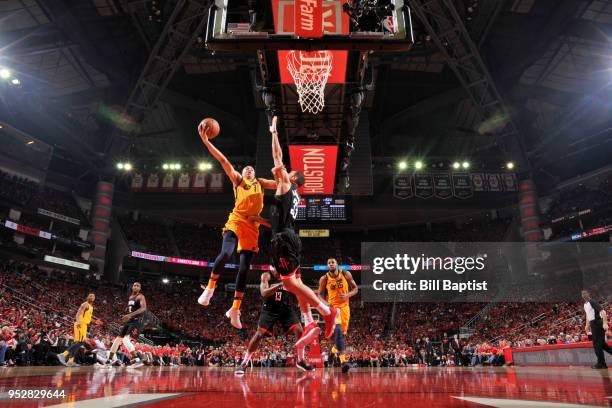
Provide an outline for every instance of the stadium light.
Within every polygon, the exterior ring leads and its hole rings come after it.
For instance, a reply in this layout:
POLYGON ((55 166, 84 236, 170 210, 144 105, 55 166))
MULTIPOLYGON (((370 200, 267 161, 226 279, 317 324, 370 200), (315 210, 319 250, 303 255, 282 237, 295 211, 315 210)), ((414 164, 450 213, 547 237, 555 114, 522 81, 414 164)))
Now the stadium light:
POLYGON ((162 166, 163 171, 164 170, 168 170, 169 169, 169 165, 166 163, 165 162, 162 166))
POLYGON ((415 162, 415 169, 419 170, 423 168, 423 162, 419 160, 415 162))
POLYGON ((19 79, 15 78, 14 77, 11 81, 12 84, 15 85, 19 85, 20 83, 19 79))
POLYGON ((162 282, 165 284, 169 283, 169 279, 165 278, 164 279, 163 277, 162 282))
POLYGON ((398 163, 398 167, 400 170, 404 170, 407 169, 408 165, 409 164, 405 161, 401 161, 398 163))
POLYGON ((133 168, 131 163, 124 163, 124 170, 127 171, 131 171, 132 169, 133 168))
POLYGON ((177 163, 175 165, 175 169, 178 170, 182 169, 181 168, 181 164, 177 163))
POLYGON ((35 141, 31 140, 27 142, 27 145, 31 145, 35 143, 33 142, 35 141))
POLYGON ((464 169, 468 169, 470 167, 470 163, 468 161, 464 161, 462 164, 462 168, 464 169))
POLYGON ((459 169, 461 165, 460 164, 459 162, 454 162, 452 166, 454 170, 455 169, 459 169))
POLYGON ((198 167, 200 169, 198 170, 204 171, 209 170, 213 167, 212 166, 210 163, 206 162, 201 162, 198 167))
POLYGON ((122 163, 117 163, 117 169, 122 170, 124 169, 124 164, 122 163))
POLYGON ((0 71, 0 78, 5 79, 9 79, 11 76, 11 71, 5 68, 1 68, 0 71))
POLYGON ((212 168, 212 164, 207 162, 200 162, 198 166, 198 169, 201 171, 211 170, 212 168))
POLYGON ((515 166, 513 162, 509 162, 506 164, 506 168, 509 170, 515 169, 514 168, 515 166))

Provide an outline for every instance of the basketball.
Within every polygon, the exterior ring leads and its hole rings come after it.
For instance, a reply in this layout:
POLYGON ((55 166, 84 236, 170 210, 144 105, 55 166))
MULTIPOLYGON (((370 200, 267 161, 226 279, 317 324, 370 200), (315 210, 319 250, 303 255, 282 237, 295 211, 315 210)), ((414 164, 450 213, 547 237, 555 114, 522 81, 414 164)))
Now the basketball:
POLYGON ((214 119, 212 118, 204 118, 200 123, 198 127, 198 131, 208 125, 209 129, 209 130, 207 134, 209 140, 211 140, 218 136, 218 135, 220 131, 220 126, 218 122, 214 119))

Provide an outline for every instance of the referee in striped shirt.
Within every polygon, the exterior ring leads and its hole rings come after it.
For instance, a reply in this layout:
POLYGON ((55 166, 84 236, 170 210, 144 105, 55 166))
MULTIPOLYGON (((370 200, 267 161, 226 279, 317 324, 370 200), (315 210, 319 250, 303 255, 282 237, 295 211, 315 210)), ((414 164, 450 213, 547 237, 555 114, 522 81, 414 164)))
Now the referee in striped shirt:
POLYGON ((595 353, 597 357, 597 363, 591 368, 600 369, 607 369, 607 367, 604 356, 604 350, 608 353, 612 354, 612 348, 606 342, 606 331, 609 329, 606 311, 602 309, 600 305, 596 301, 592 300, 590 292, 583 288, 581 295, 584 301, 584 308, 586 315, 586 319, 585 331, 592 334, 592 341, 595 353))

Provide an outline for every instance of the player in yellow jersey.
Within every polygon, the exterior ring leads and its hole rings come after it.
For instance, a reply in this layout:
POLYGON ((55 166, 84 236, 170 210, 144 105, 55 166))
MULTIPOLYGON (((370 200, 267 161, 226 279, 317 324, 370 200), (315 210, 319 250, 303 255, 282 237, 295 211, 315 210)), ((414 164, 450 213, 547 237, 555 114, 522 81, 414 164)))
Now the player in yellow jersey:
MULTIPOLYGON (((74 363, 74 357, 87 338, 87 330, 88 326, 92 321, 93 311, 94 309, 93 304, 95 300, 95 293, 89 293, 85 302, 81 304, 75 317, 74 330, 74 342, 69 349, 57 355, 57 357, 61 364, 68 366, 77 366, 80 364, 74 363), (68 356, 68 362, 65 360, 68 356)), ((93 322, 97 324, 102 324, 99 320, 93 322)))
POLYGON ((204 290, 197 302, 203 306, 208 306, 215 290, 217 280, 225 270, 225 265, 235 251, 239 252, 240 258, 239 269, 236 278, 236 286, 232 308, 225 313, 230 320, 232 325, 238 329, 242 328, 240 320, 240 308, 246 287, 246 280, 252 259, 258 251, 259 225, 270 226, 269 222, 260 217, 263 206, 264 189, 276 190, 276 181, 255 177, 255 169, 251 166, 245 166, 240 174, 229 161, 208 139, 208 126, 200 126, 198 130, 201 140, 211 154, 220 164, 233 185, 235 204, 222 231, 223 241, 221 250, 214 263, 210 278, 207 285, 201 285, 204 290))
POLYGON ((334 342, 339 354, 340 361, 342 365, 342 370, 345 374, 350 368, 344 351, 346 347, 346 339, 350 318, 350 312, 349 299, 358 293, 358 287, 349 271, 339 271, 336 258, 330 258, 327 260, 328 272, 320 278, 319 285, 319 296, 326 301, 332 306, 340 310, 336 323, 334 334, 334 342))

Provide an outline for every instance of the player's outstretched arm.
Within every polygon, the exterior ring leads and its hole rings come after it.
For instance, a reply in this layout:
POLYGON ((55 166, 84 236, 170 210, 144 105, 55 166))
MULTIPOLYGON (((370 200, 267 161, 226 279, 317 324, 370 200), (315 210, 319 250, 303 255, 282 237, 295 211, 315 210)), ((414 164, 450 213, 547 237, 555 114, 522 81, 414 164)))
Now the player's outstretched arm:
POLYGON ((266 272, 261 275, 260 290, 262 297, 269 297, 273 295, 275 293, 282 288, 282 282, 271 286, 269 285, 270 275, 270 274, 266 272))
POLYGON ((239 172, 235 170, 231 163, 223 153, 212 144, 208 138, 207 134, 209 130, 209 127, 200 125, 198 128, 198 132, 202 141, 207 148, 210 153, 221 165, 224 171, 228 177, 235 186, 239 184, 241 180, 241 176, 239 172))
POLYGON ((286 193, 290 189, 291 183, 288 172, 283 164, 283 157, 281 145, 278 139, 277 124, 277 118, 275 115, 272 120, 272 124, 269 129, 272 137, 272 153, 275 167, 271 170, 277 183, 276 194, 279 195, 286 193))
POLYGON ((275 167, 282 166, 283 164, 283 158, 282 149, 280 143, 278 139, 277 122, 278 118, 275 115, 272 120, 272 123, 269 129, 272 137, 272 153, 275 167))
POLYGON ((277 181, 258 177, 257 178, 263 189, 272 190, 276 190, 277 188, 277 181))

